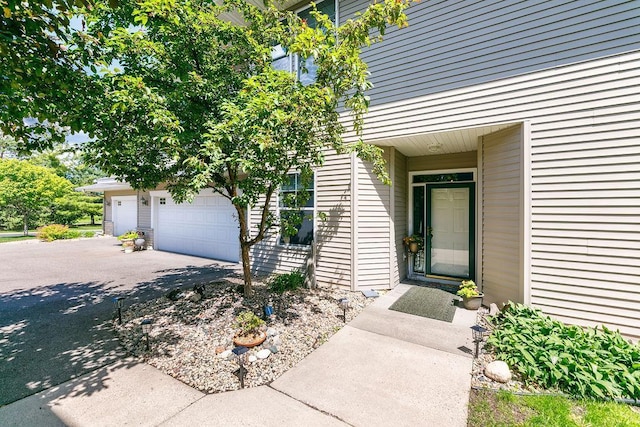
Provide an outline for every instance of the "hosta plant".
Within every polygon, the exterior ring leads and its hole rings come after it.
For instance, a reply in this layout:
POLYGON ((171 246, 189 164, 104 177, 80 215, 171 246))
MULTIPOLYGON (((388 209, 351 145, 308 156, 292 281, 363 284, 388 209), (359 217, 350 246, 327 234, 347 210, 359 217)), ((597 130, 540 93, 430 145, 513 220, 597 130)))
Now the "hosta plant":
POLYGON ((627 341, 618 332, 605 328, 585 328, 567 325, 525 305, 509 303, 503 312, 489 319, 494 328, 487 342, 487 349, 495 353, 496 357, 510 365, 522 378, 526 383, 533 384, 549 389, 557 389, 577 397, 586 397, 602 399, 627 398, 640 400, 640 346, 627 341))

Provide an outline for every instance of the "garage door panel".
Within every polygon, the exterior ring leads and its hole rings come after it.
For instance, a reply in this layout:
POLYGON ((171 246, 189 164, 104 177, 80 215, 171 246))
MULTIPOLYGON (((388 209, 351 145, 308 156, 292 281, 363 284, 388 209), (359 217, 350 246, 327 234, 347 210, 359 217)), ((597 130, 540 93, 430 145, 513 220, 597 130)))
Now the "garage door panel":
POLYGON ((239 258, 238 226, 234 216, 235 210, 228 200, 220 196, 197 196, 192 203, 175 204, 169 197, 164 205, 156 204, 157 209, 157 243, 158 249, 236 262, 239 258))
POLYGON ((137 229, 137 201, 129 199, 119 199, 114 197, 112 200, 112 219, 114 223, 114 235, 118 236, 127 232, 128 231, 137 229))

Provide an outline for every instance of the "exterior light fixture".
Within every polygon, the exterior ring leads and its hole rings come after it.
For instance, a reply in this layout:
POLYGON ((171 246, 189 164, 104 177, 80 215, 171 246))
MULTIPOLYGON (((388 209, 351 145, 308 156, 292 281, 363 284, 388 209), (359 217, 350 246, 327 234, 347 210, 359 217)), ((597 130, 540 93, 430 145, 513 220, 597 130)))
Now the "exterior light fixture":
POLYGON ((145 336, 146 340, 146 350, 148 351, 150 348, 149 339, 149 335, 151 328, 153 322, 152 319, 143 319, 141 323, 142 331, 145 336))
POLYGON ((123 302, 125 298, 126 297, 114 297, 113 300, 114 305, 117 311, 118 318, 119 320, 119 324, 122 324, 122 312, 123 302))
POLYGON ((483 337, 485 332, 487 332, 487 329, 479 325, 475 325, 471 327, 472 331, 473 340, 475 344, 475 356, 477 359, 479 352, 479 343, 483 341, 483 337))
POLYGON ((111 206, 111 202, 110 200, 106 200, 105 202, 106 206, 111 206))
POLYGON ((343 310, 343 318, 345 324, 346 322, 346 312, 349 307, 349 303, 350 305, 348 298, 340 298, 338 302, 339 307, 343 310))
POLYGON ((148 200, 143 197, 145 196, 142 196, 140 200, 141 204, 146 205, 148 205, 148 200))
POLYGON ((246 360, 247 356, 248 348, 243 346, 237 346, 232 351, 238 361, 239 367, 236 371, 233 372, 238 378, 240 382, 241 388, 244 388, 244 380, 248 371, 245 367, 246 360))

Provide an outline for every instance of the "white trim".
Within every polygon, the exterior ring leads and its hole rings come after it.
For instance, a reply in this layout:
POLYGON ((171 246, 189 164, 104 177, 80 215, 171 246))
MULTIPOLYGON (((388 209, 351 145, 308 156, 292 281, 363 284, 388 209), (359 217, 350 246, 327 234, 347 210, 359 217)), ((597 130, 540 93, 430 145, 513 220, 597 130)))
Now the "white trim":
POLYGON ((395 224, 395 148, 390 146, 389 161, 389 175, 391 179, 391 184, 389 187, 389 198, 390 202, 389 211, 389 234, 390 238, 389 265, 389 286, 394 289, 395 285, 395 279, 394 275, 396 255, 397 245, 396 247, 395 224))
POLYGON ((129 200, 137 200, 137 196, 135 195, 131 195, 123 196, 113 195, 112 197, 111 195, 111 200, 122 200, 120 201, 129 200))
POLYGON ((532 231, 531 208, 532 202, 531 179, 531 122, 528 119, 521 124, 521 142, 522 146, 521 165, 521 207, 521 238, 520 251, 521 255, 520 266, 520 280, 523 304, 531 305, 531 239, 532 231))
POLYGON ((358 257, 358 174, 358 165, 356 153, 352 151, 350 160, 351 170, 351 192, 350 196, 351 222, 351 291, 356 291, 359 266, 358 257))
POLYGON ((480 290, 483 291, 483 250, 482 252, 483 245, 482 234, 484 221, 483 216, 483 142, 484 136, 479 136, 477 144, 477 168, 478 170, 476 178, 476 262, 476 283, 480 290))

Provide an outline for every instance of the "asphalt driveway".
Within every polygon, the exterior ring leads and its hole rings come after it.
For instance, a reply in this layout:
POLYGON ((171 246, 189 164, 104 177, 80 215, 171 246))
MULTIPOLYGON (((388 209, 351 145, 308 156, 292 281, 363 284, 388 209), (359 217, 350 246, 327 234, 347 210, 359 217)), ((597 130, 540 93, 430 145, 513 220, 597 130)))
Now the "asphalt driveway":
POLYGON ((124 254, 115 238, 102 238, 45 243, 34 241, 26 241, 0 244, 0 406, 20 399, 87 373, 94 372, 92 390, 97 391, 104 387, 99 368, 111 363, 123 356, 123 352, 109 325, 114 316, 113 297, 125 296, 125 309, 130 304, 159 296, 176 287, 191 287, 197 283, 206 283, 241 271, 237 265, 213 260, 157 251, 146 251, 124 254))

